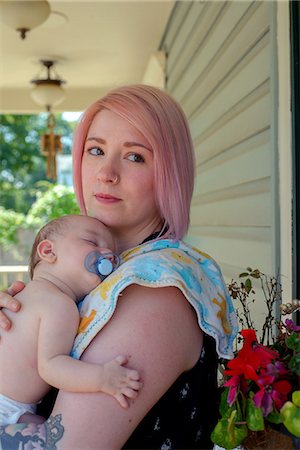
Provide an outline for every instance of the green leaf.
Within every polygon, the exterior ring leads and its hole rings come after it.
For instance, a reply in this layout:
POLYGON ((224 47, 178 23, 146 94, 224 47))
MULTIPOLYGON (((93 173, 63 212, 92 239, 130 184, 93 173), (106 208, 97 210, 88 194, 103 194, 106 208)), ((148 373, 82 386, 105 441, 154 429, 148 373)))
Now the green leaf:
POLYGON ((281 413, 283 417, 283 422, 284 426, 288 429, 289 432, 298 437, 300 437, 300 408, 299 408, 294 404, 289 401, 285 403, 281 409, 281 413))
POLYGON ((248 399, 247 401, 246 410, 246 418, 247 424, 249 429, 253 431, 260 431, 264 430, 264 420, 262 410, 259 408, 255 407, 254 403, 252 399, 248 399))
POLYGON ((252 282, 248 277, 245 282, 245 289, 248 294, 249 294, 252 288, 252 282))
POLYGON ((229 389, 229 387, 223 388, 220 400, 219 411, 222 417, 229 417, 230 413, 228 416, 228 411, 231 409, 227 401, 229 389))
POLYGON ((252 272, 252 268, 249 267, 248 266, 246 270, 249 272, 252 272))
POLYGON ((269 422, 276 424, 279 424, 283 422, 283 419, 281 415, 277 410, 273 410, 266 418, 269 422))
POLYGON ((299 390, 292 392, 292 401, 299 409, 300 407, 300 390, 299 390))
POLYGON ((227 419, 223 418, 218 422, 211 435, 211 438, 214 443, 220 446, 225 448, 227 450, 233 449, 242 443, 242 442, 246 437, 248 433, 246 425, 236 426, 234 423, 234 418, 235 416, 233 412, 233 415, 231 419, 227 419))
POLYGON ((291 335, 286 338, 286 343, 287 347, 297 352, 300 352, 300 340, 298 334, 299 333, 293 332, 291 335))
POLYGON ((244 272, 240 274, 239 275, 240 278, 247 277, 249 275, 248 272, 244 272))
POLYGON ((249 275, 252 277, 256 279, 259 279, 261 276, 261 272, 257 269, 256 269, 249 275))
POLYGON ((300 354, 297 354, 292 357, 291 358, 288 365, 289 369, 297 375, 300 376, 300 354))

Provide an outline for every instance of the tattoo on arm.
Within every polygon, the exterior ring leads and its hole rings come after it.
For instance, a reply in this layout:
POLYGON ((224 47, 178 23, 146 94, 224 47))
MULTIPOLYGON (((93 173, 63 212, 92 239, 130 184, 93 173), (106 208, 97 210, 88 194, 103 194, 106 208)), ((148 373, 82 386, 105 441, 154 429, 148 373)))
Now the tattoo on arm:
POLYGON ((56 444, 62 437, 64 433, 64 428, 61 424, 61 420, 62 418, 61 414, 59 414, 55 416, 50 416, 46 422, 45 421, 46 437, 46 446, 45 448, 50 450, 51 449, 55 450, 56 448, 56 444))
POLYGON ((62 437, 64 433, 64 428, 61 423, 62 416, 59 413, 58 415, 49 417, 49 419, 42 424, 29 424, 21 423, 13 425, 8 425, 4 427, 0 427, 0 448, 4 450, 34 450, 32 449, 41 450, 57 450, 56 444, 62 437))

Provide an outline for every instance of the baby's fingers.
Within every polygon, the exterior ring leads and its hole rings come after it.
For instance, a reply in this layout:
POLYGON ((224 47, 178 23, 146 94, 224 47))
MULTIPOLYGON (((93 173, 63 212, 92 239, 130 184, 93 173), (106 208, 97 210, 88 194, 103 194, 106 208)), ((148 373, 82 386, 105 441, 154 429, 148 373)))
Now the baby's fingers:
POLYGON ((116 357, 115 360, 117 362, 119 363, 117 364, 123 365, 127 363, 128 362, 128 358, 126 356, 120 355, 116 357))
POLYGON ((0 327, 5 330, 9 330, 10 326, 11 328, 11 323, 10 321, 2 311, 0 309, 0 327))
POLYGON ((124 387, 122 390, 122 394, 128 398, 133 399, 137 398, 138 394, 138 391, 135 390, 128 387, 124 387))
POLYGON ((136 391, 138 391, 142 388, 143 384, 142 382, 136 381, 130 381, 128 385, 128 387, 136 391))
MULTIPOLYGON (((20 289, 18 289, 21 286, 14 282, 14 284, 8 288, 7 292, 0 291, 0 327, 6 330, 8 330, 11 326, 11 321, 10 321, 2 310, 2 308, 6 308, 7 309, 15 312, 19 310, 21 305, 20 304, 17 300, 11 296, 16 294, 20 289)), ((22 282, 21 287, 22 289, 24 285, 22 282)))
MULTIPOLYGON (((26 284, 22 281, 16 281, 12 283, 7 290, 7 292, 10 296, 14 296, 15 295, 24 289, 25 285, 26 284)), ((19 302, 17 302, 19 306, 20 306, 19 302)), ((0 306, 4 306, 2 305, 0 304, 0 306)))
POLYGON ((122 408, 127 409, 129 405, 128 401, 127 400, 123 394, 121 393, 116 395, 115 396, 116 400, 118 401, 122 408))
POLYGON ((138 371, 130 369, 128 369, 129 371, 128 375, 131 380, 139 381, 140 380, 140 376, 138 371))

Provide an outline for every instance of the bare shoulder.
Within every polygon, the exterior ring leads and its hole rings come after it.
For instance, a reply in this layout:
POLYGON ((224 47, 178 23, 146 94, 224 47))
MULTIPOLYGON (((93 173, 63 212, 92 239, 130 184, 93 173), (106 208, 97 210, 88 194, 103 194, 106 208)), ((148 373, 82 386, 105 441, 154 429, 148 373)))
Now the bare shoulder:
POLYGON ((133 363, 137 357, 137 369, 145 371, 151 367, 152 372, 160 367, 164 367, 166 361, 172 373, 173 382, 183 371, 190 369, 198 360, 202 345, 202 333, 199 328, 194 310, 180 290, 176 287, 150 288, 137 285, 131 285, 123 293, 119 300, 115 313, 110 321, 91 343, 86 352, 86 357, 93 355, 97 357, 100 348, 101 356, 110 348, 109 342, 118 347, 118 351, 126 354, 130 353, 133 363), (99 346, 100 342, 104 345, 99 346))
POLYGON ((65 314, 78 315, 78 310, 75 301, 70 297, 64 293, 55 286, 47 282, 39 281, 31 281, 25 288, 22 296, 22 291, 18 297, 22 302, 22 304, 27 305, 31 304, 40 315, 46 314, 52 311, 60 312, 65 314))
MULTIPOLYGON (((119 305, 118 318, 123 320, 122 316, 132 317, 136 326, 142 329, 146 339, 149 339, 149 333, 155 331, 162 345, 164 339, 167 345, 171 342, 177 345, 178 354, 181 350, 186 356, 186 360, 182 360, 183 370, 188 369, 195 363, 198 358, 200 351, 199 343, 202 339, 201 332, 198 325, 196 315, 193 308, 180 290, 176 287, 150 288, 137 285, 131 285, 124 293, 120 300, 119 305), (188 347, 190 352, 185 352, 188 347), (197 349, 193 353, 193 347, 197 349)), ((165 349, 169 352, 170 348, 165 349)), ((155 346, 158 342, 154 342, 155 346)))

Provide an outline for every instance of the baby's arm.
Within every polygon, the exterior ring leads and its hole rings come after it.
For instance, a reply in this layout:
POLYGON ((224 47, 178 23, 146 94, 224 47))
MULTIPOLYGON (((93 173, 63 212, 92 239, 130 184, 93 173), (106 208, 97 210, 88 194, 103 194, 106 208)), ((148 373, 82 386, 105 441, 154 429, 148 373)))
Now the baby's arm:
POLYGON ((135 399, 141 386, 138 372, 123 367, 128 361, 126 357, 118 355, 115 359, 104 364, 91 364, 73 359, 69 355, 77 331, 79 320, 79 316, 77 308, 74 302, 67 297, 64 297, 56 301, 46 300, 47 304, 43 309, 41 317, 38 341, 38 367, 39 375, 50 385, 66 391, 79 392, 95 392, 102 391, 115 397, 122 407, 128 407, 128 398, 135 399))

